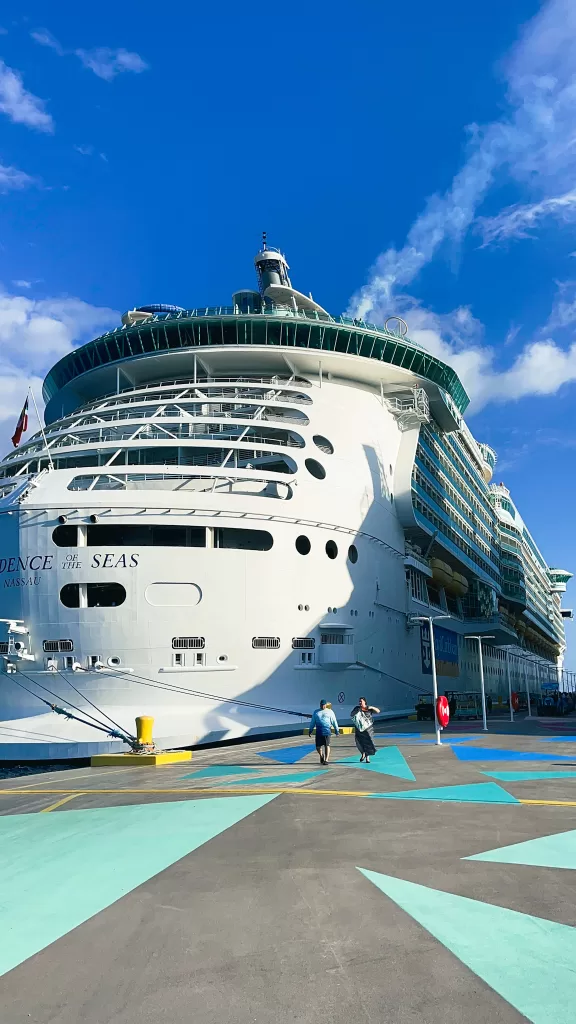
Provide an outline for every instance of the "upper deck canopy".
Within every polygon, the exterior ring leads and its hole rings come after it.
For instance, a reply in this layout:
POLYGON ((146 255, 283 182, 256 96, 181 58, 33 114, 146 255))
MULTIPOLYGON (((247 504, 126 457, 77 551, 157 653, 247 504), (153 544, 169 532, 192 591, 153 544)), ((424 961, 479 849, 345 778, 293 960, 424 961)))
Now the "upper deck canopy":
MULTIPOLYGON (((157 315, 131 327, 119 327, 76 349, 57 362, 45 378, 43 392, 47 404, 46 415, 47 422, 83 403, 113 390, 112 377, 120 366, 129 380, 154 379, 150 374, 158 372, 157 360, 149 357, 173 354, 211 358, 208 350, 259 347, 268 347, 270 351, 281 349, 288 359, 306 351, 317 358, 322 353, 358 357, 397 368, 405 373, 391 375, 393 382, 407 377, 416 383, 430 382, 449 396, 460 413, 465 412, 469 399, 455 371, 414 343, 396 333, 344 316, 335 318, 323 313, 272 306, 249 314, 240 313, 237 307, 211 307, 157 315)), ((162 362, 162 372, 174 377, 182 372, 181 358, 162 362)), ((353 379, 356 375, 348 362, 347 375, 353 379)), ((358 363, 358 380, 366 379, 358 363)))

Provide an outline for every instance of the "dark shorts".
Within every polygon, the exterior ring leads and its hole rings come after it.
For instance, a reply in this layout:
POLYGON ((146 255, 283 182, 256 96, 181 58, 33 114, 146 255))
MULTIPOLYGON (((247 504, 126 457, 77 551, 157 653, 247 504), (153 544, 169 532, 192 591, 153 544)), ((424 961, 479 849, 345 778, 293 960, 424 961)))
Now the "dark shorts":
POLYGON ((324 746, 330 746, 331 734, 322 735, 316 734, 315 741, 317 750, 318 749, 324 746))

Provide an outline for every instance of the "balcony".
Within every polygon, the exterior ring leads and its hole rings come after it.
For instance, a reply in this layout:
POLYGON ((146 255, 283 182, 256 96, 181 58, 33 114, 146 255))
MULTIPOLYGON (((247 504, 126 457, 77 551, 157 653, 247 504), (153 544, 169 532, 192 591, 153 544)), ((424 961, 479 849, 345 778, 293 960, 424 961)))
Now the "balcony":
POLYGON ((516 632, 510 623, 509 617, 500 613, 498 613, 488 618, 481 618, 479 619, 467 618, 463 622, 465 633, 493 636, 492 646, 502 646, 520 642, 516 632))

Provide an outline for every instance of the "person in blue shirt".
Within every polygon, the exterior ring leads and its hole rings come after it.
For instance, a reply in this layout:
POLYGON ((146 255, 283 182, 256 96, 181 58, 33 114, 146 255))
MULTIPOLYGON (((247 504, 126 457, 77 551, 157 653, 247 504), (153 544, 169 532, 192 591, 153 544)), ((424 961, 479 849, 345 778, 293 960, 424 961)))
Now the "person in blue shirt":
POLYGON ((335 735, 339 735, 339 727, 335 714, 331 709, 326 707, 326 701, 321 699, 319 708, 314 713, 310 722, 309 737, 316 728, 315 742, 321 765, 329 763, 330 751, 331 731, 333 727, 335 735))

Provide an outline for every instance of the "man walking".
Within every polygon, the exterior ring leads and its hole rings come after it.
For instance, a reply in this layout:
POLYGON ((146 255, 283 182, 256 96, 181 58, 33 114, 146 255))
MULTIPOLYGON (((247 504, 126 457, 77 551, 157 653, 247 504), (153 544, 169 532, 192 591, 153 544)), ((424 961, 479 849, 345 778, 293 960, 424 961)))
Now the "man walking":
POLYGON ((310 722, 309 736, 311 736, 315 727, 316 733, 315 739, 316 749, 319 755, 321 764, 327 764, 329 761, 330 751, 331 729, 333 728, 336 735, 339 735, 339 726, 334 712, 326 706, 327 702, 321 699, 319 708, 314 713, 310 722))

